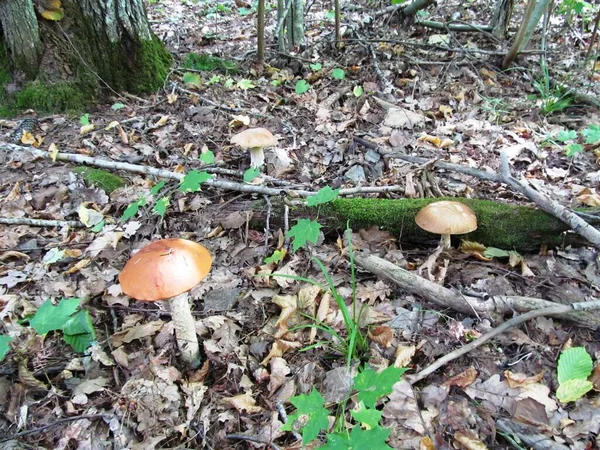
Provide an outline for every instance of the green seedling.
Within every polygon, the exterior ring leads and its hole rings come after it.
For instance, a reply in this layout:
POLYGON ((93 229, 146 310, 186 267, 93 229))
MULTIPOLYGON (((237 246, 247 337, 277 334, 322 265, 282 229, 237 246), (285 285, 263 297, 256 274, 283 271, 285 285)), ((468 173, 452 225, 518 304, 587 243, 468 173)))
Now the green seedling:
POLYGON ((557 371, 559 386, 556 392, 557 399, 564 403, 575 401, 582 397, 593 388, 593 383, 588 379, 592 372, 593 368, 593 362, 590 356, 587 352, 584 347, 572 347, 562 352, 559 358, 558 363, 557 371))
POLYGON ((311 87, 311 85, 305 80, 304 79, 297 81, 297 82, 295 86, 295 93, 299 95, 306 93, 311 87))

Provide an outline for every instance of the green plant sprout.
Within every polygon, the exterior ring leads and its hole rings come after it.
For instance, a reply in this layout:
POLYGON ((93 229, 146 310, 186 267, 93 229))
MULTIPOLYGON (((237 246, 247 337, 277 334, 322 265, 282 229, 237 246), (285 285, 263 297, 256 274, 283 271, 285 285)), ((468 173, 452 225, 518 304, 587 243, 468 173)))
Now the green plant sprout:
MULTIPOLYGON (((389 367, 378 373, 368 367, 354 377, 352 390, 357 393, 358 404, 350 413, 352 423, 346 420, 346 409, 347 399, 341 403, 342 407, 337 409, 338 415, 333 432, 326 434, 326 444, 318 448, 331 450, 354 449, 385 450, 392 449, 386 442, 391 430, 380 425, 382 412, 375 409, 377 402, 383 399, 393 391, 393 386, 408 369, 404 368, 389 367), (352 426, 350 431, 348 425, 352 426)), ((325 399, 314 387, 310 394, 302 394, 291 398, 290 402, 295 406, 296 412, 290 415, 281 430, 299 432, 302 436, 302 444, 306 445, 316 440, 321 432, 329 430, 329 411, 325 406, 325 399)))
POLYGON ((339 68, 336 68, 332 70, 331 74, 332 78, 339 80, 343 80, 345 77, 345 73, 343 69, 339 68))
POLYGON ((311 86, 306 80, 302 79, 298 81, 297 82, 295 86, 295 93, 299 95, 306 93, 311 87, 311 86))
POLYGON ((574 99, 572 91, 557 85, 554 85, 551 79, 547 63, 543 58, 540 65, 542 76, 531 83, 538 93, 538 97, 541 101, 540 109, 543 114, 548 115, 561 111, 569 107, 573 104, 574 99))
POLYGON ((587 379, 591 375, 593 368, 593 362, 590 356, 587 352, 584 347, 573 347, 563 351, 559 357, 557 371, 559 386, 556 391, 556 396, 560 402, 565 403, 575 401, 583 396, 593 388, 593 383, 587 379))
MULTIPOLYGON (((59 302, 55 307, 50 300, 46 300, 29 320, 29 324, 39 335, 44 335, 51 331, 62 331, 64 341, 72 347, 77 352, 82 353, 96 340, 96 333, 88 310, 79 309, 82 300, 78 298, 71 298, 67 299, 63 298, 59 302)), ((0 362, 5 357, 9 349, 9 342, 13 340, 11 337, 2 335, 0 338, 0 362)))

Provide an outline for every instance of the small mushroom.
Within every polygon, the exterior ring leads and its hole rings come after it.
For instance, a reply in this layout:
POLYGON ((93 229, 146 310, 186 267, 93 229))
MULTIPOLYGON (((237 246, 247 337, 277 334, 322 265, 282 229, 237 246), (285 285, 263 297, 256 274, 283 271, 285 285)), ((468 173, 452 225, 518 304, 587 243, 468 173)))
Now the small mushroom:
POLYGON ((471 208, 462 203, 451 201, 438 201, 430 204, 422 208, 415 217, 415 221, 419 227, 429 232, 442 235, 441 246, 444 249, 451 247, 451 240, 450 236, 456 234, 463 234, 471 232, 477 229, 477 219, 471 208))
POLYGON ((127 263, 119 275, 119 279, 122 291, 136 300, 153 302, 167 299, 172 316, 178 346, 182 354, 183 360, 194 368, 200 366, 200 357, 199 346, 195 328, 195 322, 191 312, 188 300, 188 292, 209 274, 212 262, 211 256, 207 249, 200 244, 184 239, 172 238, 152 242, 137 252, 127 263))
POLYGON ((277 141, 271 132, 264 128, 249 128, 235 135, 231 138, 231 143, 239 145, 241 148, 250 150, 251 162, 251 167, 257 168, 263 166, 265 159, 263 148, 276 145, 277 141))

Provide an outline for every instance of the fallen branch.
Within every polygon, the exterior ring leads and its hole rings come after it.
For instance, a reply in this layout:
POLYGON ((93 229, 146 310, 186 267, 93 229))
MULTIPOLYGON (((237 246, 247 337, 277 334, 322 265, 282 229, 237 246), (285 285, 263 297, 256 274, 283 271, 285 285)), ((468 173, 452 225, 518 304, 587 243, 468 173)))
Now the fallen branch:
POLYGON ((75 228, 80 228, 86 226, 84 224, 78 221, 50 220, 41 219, 23 218, 4 218, 0 217, 0 224, 11 225, 26 225, 38 227, 55 227, 62 228, 67 226, 75 228))
MULTIPOLYGON (((468 315, 477 314, 494 320, 516 312, 525 313, 535 310, 555 308, 565 306, 566 310, 560 309, 553 313, 545 312, 544 315, 557 316, 571 321, 582 327, 597 329, 600 325, 600 317, 596 314, 585 312, 582 305, 588 305, 598 308, 598 302, 578 303, 577 310, 571 305, 562 305, 540 298, 517 296, 491 296, 484 299, 465 295, 427 280, 401 268, 396 265, 376 256, 356 253, 354 259, 357 265, 372 273, 393 283, 410 293, 417 295, 441 307, 450 309, 468 315)), ((565 299, 566 304, 570 299, 565 299)))
POLYGON ((83 415, 61 418, 43 426, 19 432, 8 436, 0 437, 0 443, 16 439, 16 438, 42 432, 50 428, 61 424, 75 421, 80 420, 89 420, 104 419, 109 420, 112 416, 105 414, 86 414, 88 415, 83 415))
MULTIPOLYGON (((65 161, 97 167, 110 170, 119 170, 146 175, 155 176, 159 178, 179 180, 183 179, 185 174, 173 172, 168 170, 122 162, 118 162, 76 154, 64 153, 51 154, 33 147, 1 143, 0 150, 20 152, 26 151, 38 157, 55 161, 65 161)), ((292 197, 305 197, 316 194, 316 192, 306 190, 285 188, 280 189, 234 182, 225 180, 209 179, 202 185, 220 189, 273 196, 288 195, 292 197)), ((366 186, 361 187, 341 189, 338 195, 343 196, 362 194, 398 192, 403 192, 404 188, 400 186, 366 186)))
POLYGON ((551 436, 542 433, 543 427, 535 427, 515 420, 505 419, 497 419, 496 424, 497 428, 507 434, 519 438, 525 445, 534 450, 570 450, 571 447, 555 441, 551 436))

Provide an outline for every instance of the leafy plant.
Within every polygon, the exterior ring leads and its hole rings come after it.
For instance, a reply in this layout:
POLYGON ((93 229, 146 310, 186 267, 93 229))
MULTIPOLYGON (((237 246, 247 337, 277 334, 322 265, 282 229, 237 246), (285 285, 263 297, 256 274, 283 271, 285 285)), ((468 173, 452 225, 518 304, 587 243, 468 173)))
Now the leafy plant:
MULTIPOLYGON (((70 298, 68 299, 62 298, 56 306, 48 299, 39 307, 34 316, 29 319, 29 324, 39 335, 44 335, 52 331, 62 331, 63 339, 77 352, 82 353, 89 347, 96 338, 96 333, 88 310, 78 310, 82 299, 76 298, 70 298)), ((13 338, 0 335, 0 361, 2 361, 9 350, 9 343, 13 338)))
MULTIPOLYGON (((347 400, 342 401, 341 408, 336 408, 338 412, 337 426, 333 433, 326 434, 327 443, 319 448, 332 450, 345 449, 371 449, 382 450, 392 449, 385 442, 389 435, 390 429, 382 427, 380 423, 382 415, 381 411, 375 409, 376 403, 391 393, 394 385, 407 369, 403 368, 389 367, 380 372, 376 372, 369 368, 357 374, 353 381, 353 391, 357 392, 357 397, 359 401, 354 409, 350 411, 352 430, 348 430, 345 407, 347 400)), ((319 433, 328 430, 329 424, 328 416, 330 412, 325 406, 324 398, 314 387, 310 394, 302 394, 291 398, 290 402, 296 407, 296 412, 290 415, 282 430, 301 432, 303 445, 307 445, 318 438, 319 433)))
POLYGON ((321 70, 323 66, 322 65, 321 63, 312 63, 314 64, 310 64, 309 66, 311 70, 316 72, 321 70))
POLYGON ((339 68, 334 68, 336 69, 333 69, 331 74, 332 78, 339 80, 343 80, 345 77, 345 73, 343 69, 339 68))
MULTIPOLYGON (((138 200, 130 204, 125 210, 121 218, 122 221, 126 221, 137 215, 139 211, 139 209, 147 204, 148 200, 147 196, 141 196, 138 200)), ((150 191, 150 196, 152 197, 158 194, 166 184, 164 180, 162 180, 154 186, 152 188, 150 191)))
POLYGON ((306 80, 302 79, 298 81, 297 82, 295 86, 295 93, 299 95, 303 94, 309 90, 311 86, 310 85, 306 80))
POLYGON ((564 403, 574 401, 580 398, 593 388, 593 383, 587 380, 591 374, 593 369, 593 363, 591 358, 584 347, 572 347, 562 352, 559 358, 558 363, 557 371, 559 386, 556 392, 557 399, 564 403))
POLYGON ((363 94, 363 87, 360 85, 355 85, 353 89, 353 95, 356 97, 361 97, 363 94))
POLYGON ((186 57, 185 61, 183 65, 184 68, 210 72, 215 71, 219 71, 229 73, 233 73, 237 72, 238 68, 237 64, 234 61, 225 59, 210 55, 194 53, 189 53, 186 57))
POLYGON ((560 86, 553 84, 551 79, 547 62, 542 59, 541 66, 541 70, 542 76, 532 83, 533 87, 537 90, 540 101, 540 109, 542 113, 547 115, 559 112, 569 107, 573 104, 574 97, 571 91, 560 86))

